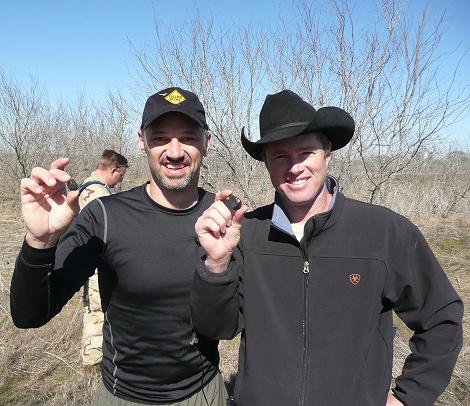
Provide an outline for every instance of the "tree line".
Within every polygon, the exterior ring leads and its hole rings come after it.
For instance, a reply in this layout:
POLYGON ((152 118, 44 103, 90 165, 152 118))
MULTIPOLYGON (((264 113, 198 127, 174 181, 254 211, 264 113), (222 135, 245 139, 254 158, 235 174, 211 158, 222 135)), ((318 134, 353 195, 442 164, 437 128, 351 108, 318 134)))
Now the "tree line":
POLYGON ((254 161, 242 151, 239 139, 242 126, 256 140, 258 112, 266 94, 289 88, 317 107, 335 105, 346 109, 356 120, 356 133, 350 145, 334 155, 332 173, 336 175, 347 194, 374 203, 387 205, 405 214, 435 214, 446 216, 454 212, 468 211, 470 194, 470 158, 468 146, 443 146, 449 130, 470 108, 470 87, 457 84, 459 62, 449 67, 446 50, 442 49, 442 40, 445 33, 445 15, 431 15, 425 7, 417 14, 410 14, 398 0, 375 1, 368 26, 359 26, 351 3, 345 0, 332 0, 324 3, 296 2, 294 18, 287 19, 281 16, 266 26, 241 25, 231 29, 217 25, 216 20, 197 11, 190 21, 185 22, 185 30, 175 29, 155 19, 153 43, 140 47, 130 42, 130 48, 138 67, 135 74, 136 92, 130 100, 119 90, 110 91, 103 101, 98 102, 80 97, 72 102, 52 101, 36 81, 21 84, 0 70, 0 164, 4 179, 0 192, 3 196, 15 194, 19 179, 28 175, 33 166, 47 164, 52 158, 65 155, 72 158, 71 172, 83 177, 93 168, 97 155, 105 148, 112 148, 129 157, 131 164, 127 185, 138 183, 148 176, 135 144, 139 115, 146 96, 171 85, 190 89, 199 95, 206 108, 209 122, 215 141, 201 177, 206 186, 215 189, 229 185, 251 206, 263 203, 272 196, 271 187, 262 163, 254 161))

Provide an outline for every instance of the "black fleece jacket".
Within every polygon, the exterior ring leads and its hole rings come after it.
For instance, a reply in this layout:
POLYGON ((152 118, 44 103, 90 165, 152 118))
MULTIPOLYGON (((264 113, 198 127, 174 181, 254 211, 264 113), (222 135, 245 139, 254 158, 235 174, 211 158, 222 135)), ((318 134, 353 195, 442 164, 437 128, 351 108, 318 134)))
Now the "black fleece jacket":
POLYGON ((217 342, 201 339, 195 344, 191 323, 189 300, 195 265, 198 257, 194 228, 195 221, 214 200, 214 195, 199 188, 199 202, 188 210, 173 210, 160 206, 150 199, 143 185, 129 191, 97 199, 85 207, 60 240, 57 247, 45 250, 38 250, 24 244, 17 260, 11 286, 11 310, 14 323, 21 328, 39 327, 55 316, 98 267, 99 284, 104 314, 102 376, 105 387, 117 397, 141 404, 168 404, 186 399, 199 390, 218 372, 217 342))
POLYGON ((462 303, 418 229, 405 218, 387 209, 352 200, 337 192, 333 209, 308 220, 300 243, 286 230, 280 229, 272 223, 273 205, 262 207, 246 215, 242 228, 241 243, 227 271, 221 274, 209 273, 200 260, 195 277, 191 303, 194 327, 201 335, 214 339, 228 338, 242 331, 235 399, 238 406, 345 406, 384 406, 391 381, 393 339, 392 334, 392 310, 415 332, 410 342, 411 354, 406 360, 402 373, 396 380, 395 395, 408 406, 431 406, 448 383, 462 343, 462 303))

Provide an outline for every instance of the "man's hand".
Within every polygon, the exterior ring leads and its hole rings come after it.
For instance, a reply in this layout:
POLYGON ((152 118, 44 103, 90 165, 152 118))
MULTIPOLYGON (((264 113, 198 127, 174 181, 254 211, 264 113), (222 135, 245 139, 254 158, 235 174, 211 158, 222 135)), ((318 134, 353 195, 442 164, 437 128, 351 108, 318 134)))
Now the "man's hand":
POLYGON ((64 170, 65 166, 69 163, 69 158, 60 158, 51 164, 51 168, 48 170, 44 168, 38 167, 33 168, 30 177, 21 180, 21 193, 22 215, 27 230, 25 240, 31 246, 37 248, 47 248, 56 244, 59 238, 72 221, 79 211, 78 197, 79 191, 70 191, 67 194, 65 184, 72 178, 64 170))
POLYGON ((224 272, 227 268, 233 251, 237 245, 240 239, 241 222, 246 211, 247 207, 243 205, 232 213, 222 201, 233 193, 227 189, 216 194, 215 201, 199 218, 196 223, 195 228, 200 245, 207 253, 207 257, 205 264, 209 271, 217 273, 224 272))
POLYGON ((393 394, 392 392, 389 392, 387 400, 386 406, 404 406, 404 404, 397 399, 393 394))

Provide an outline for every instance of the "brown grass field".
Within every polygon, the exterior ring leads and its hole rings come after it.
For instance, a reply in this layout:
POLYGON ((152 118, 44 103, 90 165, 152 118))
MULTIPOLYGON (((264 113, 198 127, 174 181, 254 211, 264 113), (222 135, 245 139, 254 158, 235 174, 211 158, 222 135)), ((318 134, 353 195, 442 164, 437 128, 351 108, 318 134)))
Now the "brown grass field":
MULTIPOLYGON (((23 228, 19 215, 18 204, 13 201, 0 203, 0 383, 0 405, 61 405, 89 405, 100 377, 97 369, 86 369, 80 365, 79 355, 81 328, 81 304, 78 296, 73 298, 60 314, 46 326, 33 330, 19 330, 13 326, 9 313, 9 285, 15 259, 23 237, 23 228)), ((470 304, 470 220, 466 218, 453 217, 445 220, 431 218, 414 220, 421 228, 453 284, 463 299, 467 309, 470 304)), ((465 341, 450 385, 436 404, 441 405, 470 405, 470 324, 467 314, 464 319, 464 335, 465 341)), ((238 339, 220 343, 222 371, 231 391, 237 365, 238 339)), ((406 327, 398 320, 398 333, 395 339, 395 353, 394 376, 398 375, 404 358, 409 351, 406 341, 410 334, 406 327)))

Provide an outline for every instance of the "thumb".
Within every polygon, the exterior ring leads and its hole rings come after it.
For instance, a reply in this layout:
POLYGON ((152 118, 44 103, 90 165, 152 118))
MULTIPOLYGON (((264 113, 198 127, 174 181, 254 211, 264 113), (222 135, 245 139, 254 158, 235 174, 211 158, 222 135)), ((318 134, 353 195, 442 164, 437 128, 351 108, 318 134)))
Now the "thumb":
POLYGON ((67 194, 66 198, 66 202, 72 211, 74 215, 77 215, 80 210, 79 203, 79 196, 80 192, 77 190, 71 191, 70 189, 67 194))
POLYGON ((235 210, 232 217, 232 227, 241 228, 241 223, 248 208, 246 205, 242 205, 239 209, 235 210))
POLYGON ((224 200, 232 194, 232 192, 233 191, 225 189, 227 190, 222 190, 217 192, 215 195, 215 201, 222 200, 224 200))
POLYGON ((59 169, 64 170, 65 167, 69 164, 70 160, 70 159, 65 157, 61 157, 51 163, 50 167, 52 168, 50 169, 59 169))

